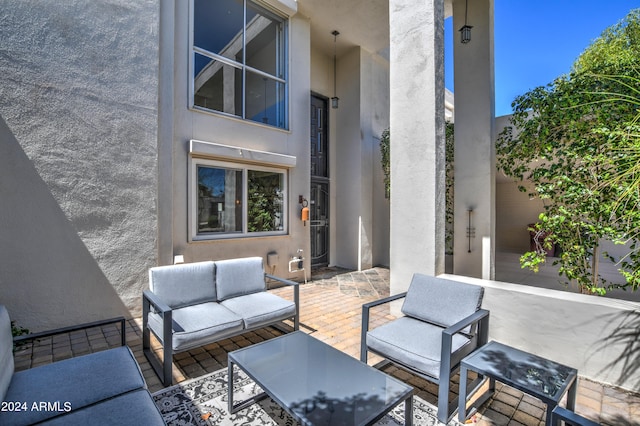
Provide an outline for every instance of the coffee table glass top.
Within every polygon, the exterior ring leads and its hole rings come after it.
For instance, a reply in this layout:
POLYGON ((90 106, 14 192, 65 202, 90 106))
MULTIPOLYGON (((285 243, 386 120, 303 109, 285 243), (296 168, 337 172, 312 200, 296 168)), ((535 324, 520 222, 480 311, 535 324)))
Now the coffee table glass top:
POLYGON ((498 342, 492 341, 462 361, 463 365, 480 373, 485 373, 521 390, 530 392, 544 400, 558 401, 564 394, 568 386, 572 384, 577 375, 577 370, 573 368, 536 356, 502 344, 498 342))
POLYGON ((229 359, 240 367, 277 402, 294 414, 313 424, 347 425, 366 424, 378 418, 400 402, 407 399, 412 392, 411 387, 300 331, 298 331, 229 353, 229 359))

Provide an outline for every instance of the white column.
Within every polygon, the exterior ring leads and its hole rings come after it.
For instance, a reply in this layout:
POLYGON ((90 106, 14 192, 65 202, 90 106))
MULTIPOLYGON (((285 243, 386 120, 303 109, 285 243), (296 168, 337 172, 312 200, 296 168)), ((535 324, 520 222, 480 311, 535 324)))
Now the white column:
POLYGON ((488 239, 489 245, 485 251, 485 264, 489 264, 489 271, 485 270, 484 275, 493 278, 495 261, 495 164, 494 131, 495 112, 494 103, 494 63, 493 32, 494 0, 453 0, 454 25, 455 144, 454 257, 454 273, 479 278, 483 276, 483 239, 488 239), (458 30, 464 25, 466 4, 468 5, 467 24, 471 26, 471 40, 466 44, 461 43, 458 30), (470 220, 473 229, 470 239, 467 232, 470 220))
POLYGON ((415 271, 435 276, 444 272, 444 244, 445 212, 444 167, 445 161, 444 138, 444 0, 390 0, 390 107, 391 163, 390 264, 392 295, 406 290, 415 271))

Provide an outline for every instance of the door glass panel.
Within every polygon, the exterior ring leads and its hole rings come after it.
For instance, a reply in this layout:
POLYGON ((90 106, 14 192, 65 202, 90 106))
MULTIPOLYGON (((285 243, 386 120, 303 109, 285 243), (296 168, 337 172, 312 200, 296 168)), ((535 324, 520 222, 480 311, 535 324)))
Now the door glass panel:
POLYGON ((311 187, 310 222, 311 244, 311 261, 312 265, 317 266, 328 264, 329 239, 329 223, 328 216, 329 210, 328 183, 316 183, 312 182, 311 187))
POLYGON ((318 177, 329 177, 326 123, 326 109, 327 105, 326 100, 312 97, 311 114, 311 175, 318 177))

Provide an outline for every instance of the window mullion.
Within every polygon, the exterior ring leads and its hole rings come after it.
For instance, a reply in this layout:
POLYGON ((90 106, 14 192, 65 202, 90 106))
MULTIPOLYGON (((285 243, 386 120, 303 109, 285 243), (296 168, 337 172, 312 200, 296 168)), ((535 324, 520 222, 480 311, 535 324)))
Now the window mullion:
POLYGON ((247 0, 243 0, 243 25, 242 48, 242 104, 242 118, 246 120, 246 56, 247 46, 246 41, 247 19, 247 0))
POLYGON ((249 216, 248 207, 249 207, 248 200, 249 187, 248 186, 248 168, 243 168, 243 189, 242 193, 243 201, 243 234, 248 235, 249 232, 248 227, 248 214, 249 216))
POLYGON ((199 54, 203 56, 208 57, 217 61, 236 68, 242 68, 243 65, 238 63, 238 62, 226 57, 209 51, 193 45, 193 52, 199 54))

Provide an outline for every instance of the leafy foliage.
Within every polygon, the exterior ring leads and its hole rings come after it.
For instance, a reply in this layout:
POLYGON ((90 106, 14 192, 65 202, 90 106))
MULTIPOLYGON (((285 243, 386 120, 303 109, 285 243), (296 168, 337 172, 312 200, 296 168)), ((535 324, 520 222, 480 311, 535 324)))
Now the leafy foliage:
POLYGON ((382 132, 380 143, 381 161, 384 176, 385 194, 385 198, 390 198, 390 131, 391 130, 387 129, 382 132))
POLYGON ((251 171, 251 176, 248 183, 248 232, 254 232, 273 231, 278 229, 281 217, 283 202, 282 200, 281 175, 277 173, 251 171))
MULTIPOLYGON (((562 255, 554 264, 560 264, 560 274, 592 293, 604 294, 608 288, 617 287, 637 289, 640 278, 635 248, 640 222, 638 187, 638 132, 640 49, 640 9, 631 12, 624 20, 608 29, 581 54, 570 73, 559 77, 547 86, 536 88, 516 98, 512 105, 514 110, 510 125, 499 136, 496 149, 499 168, 520 183, 520 190, 543 200, 546 207, 534 229, 548 231, 547 244, 556 243, 561 247, 562 255), (608 283, 598 272, 599 245, 603 239, 619 244, 630 243, 631 254, 618 263, 627 283, 608 283)), ((527 252, 521 259, 521 265, 535 269, 545 260, 546 252, 527 252)))
MULTIPOLYGON (((12 338, 13 337, 29 334, 30 330, 24 327, 20 326, 15 323, 15 321, 11 321, 12 338)), ((22 346, 24 345, 24 341, 20 343, 14 343, 13 348, 14 352, 22 346)))

